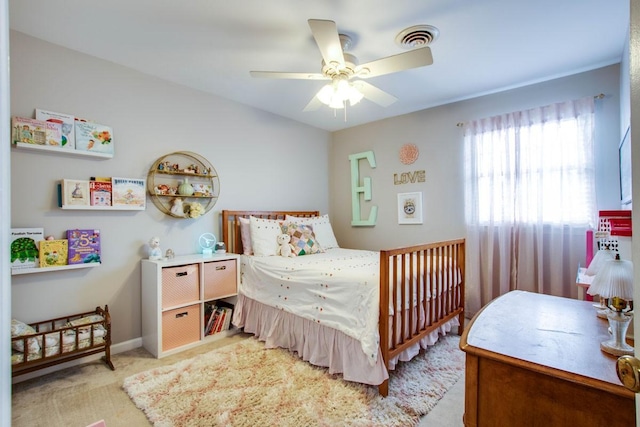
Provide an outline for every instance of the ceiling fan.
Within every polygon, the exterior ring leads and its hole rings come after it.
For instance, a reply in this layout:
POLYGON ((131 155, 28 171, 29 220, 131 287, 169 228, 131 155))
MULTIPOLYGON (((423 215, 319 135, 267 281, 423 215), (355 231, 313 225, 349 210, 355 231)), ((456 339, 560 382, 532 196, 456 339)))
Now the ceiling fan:
POLYGON ((351 54, 346 52, 351 46, 351 39, 347 35, 339 34, 335 22, 328 20, 309 19, 308 22, 313 36, 322 55, 322 67, 320 73, 258 71, 250 71, 251 77, 285 79, 330 80, 312 99, 303 111, 314 111, 323 105, 336 109, 344 108, 348 100, 351 106, 359 102, 363 97, 385 108, 398 100, 394 96, 362 80, 414 68, 430 65, 434 62, 429 46, 421 47, 399 54, 379 59, 363 64, 358 64, 357 58, 351 54))

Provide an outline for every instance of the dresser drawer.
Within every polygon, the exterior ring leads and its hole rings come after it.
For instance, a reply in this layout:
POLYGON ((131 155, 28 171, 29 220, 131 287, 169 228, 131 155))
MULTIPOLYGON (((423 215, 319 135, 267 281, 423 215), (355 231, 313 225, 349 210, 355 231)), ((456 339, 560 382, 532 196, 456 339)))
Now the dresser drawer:
POLYGON ((162 313, 162 351, 166 351, 188 344, 199 341, 200 339, 200 304, 194 304, 194 305, 166 311, 162 313))
POLYGON ((208 262, 204 264, 204 300, 210 300, 237 294, 237 263, 235 259, 231 260, 208 262))
POLYGON ((162 268, 162 308, 165 308, 199 300, 199 264, 190 264, 190 265, 162 268))

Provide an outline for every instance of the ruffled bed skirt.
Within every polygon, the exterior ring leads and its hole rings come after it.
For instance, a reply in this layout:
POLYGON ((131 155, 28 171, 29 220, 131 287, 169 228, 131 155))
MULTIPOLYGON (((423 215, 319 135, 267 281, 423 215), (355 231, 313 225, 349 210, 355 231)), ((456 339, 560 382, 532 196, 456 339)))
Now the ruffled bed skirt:
MULTIPOLYGON (((380 349, 375 365, 371 365, 369 359, 362 350, 360 342, 342 332, 258 302, 239 294, 232 320, 233 325, 255 335, 260 341, 264 341, 267 348, 284 348, 296 353, 304 360, 314 365, 328 368, 330 374, 341 374, 345 380, 378 386, 388 378, 388 372, 384 365, 380 349)), ((390 369, 394 369, 398 361, 408 361, 419 353, 420 349, 435 344, 440 336, 450 332, 452 328, 459 326, 459 318, 455 317, 425 337, 417 344, 390 361, 390 369)))

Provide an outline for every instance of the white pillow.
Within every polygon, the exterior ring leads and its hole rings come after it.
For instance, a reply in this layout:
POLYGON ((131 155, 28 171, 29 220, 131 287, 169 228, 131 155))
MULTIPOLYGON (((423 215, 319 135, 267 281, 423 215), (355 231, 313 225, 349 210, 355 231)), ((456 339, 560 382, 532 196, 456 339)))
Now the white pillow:
POLYGON ((251 243, 254 256, 276 256, 278 248, 277 237, 282 234, 281 225, 281 221, 277 220, 265 219, 250 216, 251 243))
POLYGON ((243 217, 239 217, 240 225, 240 230, 241 238, 243 249, 243 255, 252 255, 252 244, 251 237, 250 220, 243 217))
POLYGON ((339 248, 339 247, 330 222, 329 216, 326 214, 321 216, 305 218, 305 217, 286 216, 286 220, 300 224, 311 225, 312 227, 318 243, 323 249, 339 248))
MULTIPOLYGON (((15 319, 12 319, 11 328, 11 334, 12 338, 27 335, 35 334, 37 333, 35 329, 29 325, 15 319)), ((27 342, 29 353, 38 353, 41 348, 38 341, 35 337, 33 338, 29 338, 27 342)), ((18 341, 13 341, 12 344, 13 349, 24 353, 24 340, 20 340, 18 341)))

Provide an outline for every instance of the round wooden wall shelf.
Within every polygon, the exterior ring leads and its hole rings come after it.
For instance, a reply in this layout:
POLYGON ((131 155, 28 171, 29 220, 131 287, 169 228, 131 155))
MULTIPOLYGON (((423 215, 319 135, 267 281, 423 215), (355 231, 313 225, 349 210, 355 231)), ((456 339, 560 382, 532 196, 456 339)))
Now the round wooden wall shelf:
POLYGON ((157 159, 150 168, 147 178, 147 190, 154 205, 162 212, 172 217, 186 219, 195 219, 207 213, 216 203, 219 195, 220 187, 219 178, 215 169, 208 160, 196 153, 185 151, 181 151, 168 154, 157 159))

